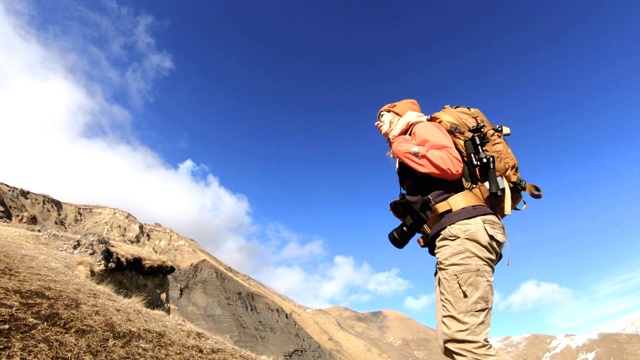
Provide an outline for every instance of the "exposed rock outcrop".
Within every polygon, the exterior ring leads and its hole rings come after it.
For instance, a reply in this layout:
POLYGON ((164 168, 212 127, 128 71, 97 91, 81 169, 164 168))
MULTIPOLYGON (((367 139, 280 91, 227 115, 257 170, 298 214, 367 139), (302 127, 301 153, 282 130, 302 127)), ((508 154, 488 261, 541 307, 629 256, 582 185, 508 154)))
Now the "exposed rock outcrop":
POLYGON ((147 308, 164 311, 170 314, 169 299, 169 275, 175 271, 175 267, 163 259, 154 254, 146 252, 136 247, 132 247, 125 244, 113 245, 103 236, 90 233, 82 236, 70 244, 63 244, 59 249, 63 251, 73 251, 74 255, 87 255, 88 269, 90 277, 99 284, 107 284, 117 293, 125 297, 141 297, 147 308))
POLYGON ((179 269, 172 277, 170 293, 172 306, 183 318, 200 327, 227 338, 236 345, 256 353, 277 355, 286 359, 312 359, 316 360, 333 359, 306 331, 299 326, 285 310, 264 296, 249 289, 246 285, 222 271, 210 262, 203 260, 185 269, 179 269))

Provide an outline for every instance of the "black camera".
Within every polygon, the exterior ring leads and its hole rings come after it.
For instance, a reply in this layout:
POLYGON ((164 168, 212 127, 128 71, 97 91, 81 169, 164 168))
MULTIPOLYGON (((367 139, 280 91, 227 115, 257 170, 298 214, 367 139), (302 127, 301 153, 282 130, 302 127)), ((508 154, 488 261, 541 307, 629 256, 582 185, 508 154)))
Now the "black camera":
POLYGON ((388 238, 392 245, 399 249, 404 248, 413 237, 419 232, 424 232, 423 228, 426 223, 424 219, 412 206, 407 199, 405 195, 401 193, 399 199, 391 202, 390 209, 394 215, 403 222, 389 233, 388 238))

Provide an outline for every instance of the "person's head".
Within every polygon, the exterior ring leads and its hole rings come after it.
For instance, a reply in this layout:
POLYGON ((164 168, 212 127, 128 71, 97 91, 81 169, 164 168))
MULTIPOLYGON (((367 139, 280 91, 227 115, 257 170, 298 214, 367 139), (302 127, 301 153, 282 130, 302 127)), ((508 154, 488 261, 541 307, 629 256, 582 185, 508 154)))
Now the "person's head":
POLYGON ((407 99, 388 104, 384 106, 378 111, 377 118, 375 125, 383 136, 388 137, 391 131, 400 118, 404 116, 407 112, 411 111, 420 113, 421 111, 420 107, 417 101, 412 99, 407 99))

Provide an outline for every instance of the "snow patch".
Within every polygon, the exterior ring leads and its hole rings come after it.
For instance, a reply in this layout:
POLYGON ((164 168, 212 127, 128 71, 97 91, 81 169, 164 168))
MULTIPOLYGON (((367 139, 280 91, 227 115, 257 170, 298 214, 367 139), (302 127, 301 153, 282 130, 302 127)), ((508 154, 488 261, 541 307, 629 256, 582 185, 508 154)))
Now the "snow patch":
MULTIPOLYGON (((557 336, 555 340, 552 341, 549 347, 552 351, 545 354, 542 360, 550 360, 552 355, 558 354, 565 348, 569 346, 573 348, 584 345, 587 342, 598 338, 598 334, 589 334, 587 335, 561 335, 557 336)), ((588 360, 592 359, 588 357, 583 359, 581 358, 578 360, 588 360)), ((593 354, 595 357, 595 351, 593 354)), ((586 356, 590 356, 587 353, 586 356)))
POLYGON ((597 351, 593 351, 593 352, 585 354, 583 353, 582 352, 576 360, 594 360, 597 351))
POLYGON ((508 344, 510 345, 525 344, 526 338, 530 336, 528 333, 524 335, 510 336, 506 337, 494 338, 489 338, 489 342, 496 348, 498 348, 508 344))

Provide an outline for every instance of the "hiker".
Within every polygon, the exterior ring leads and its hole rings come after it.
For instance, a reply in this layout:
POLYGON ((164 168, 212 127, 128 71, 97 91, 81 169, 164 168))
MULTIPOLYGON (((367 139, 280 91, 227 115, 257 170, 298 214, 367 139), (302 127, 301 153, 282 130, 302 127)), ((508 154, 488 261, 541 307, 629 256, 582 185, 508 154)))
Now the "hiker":
POLYGON ((485 203, 462 185, 463 161, 447 131, 437 123, 428 121, 416 100, 408 99, 386 105, 379 110, 376 128, 388 141, 390 148, 389 155, 396 159, 396 169, 401 189, 401 198, 391 203, 391 210, 403 223, 388 235, 394 246, 402 249, 418 231, 423 234, 419 241, 437 259, 435 281, 438 342, 445 356, 451 359, 507 360, 511 358, 494 347, 488 340, 493 300, 493 272, 500 258, 506 235, 502 222, 485 203), (439 206, 439 216, 432 216, 435 206, 439 206))

